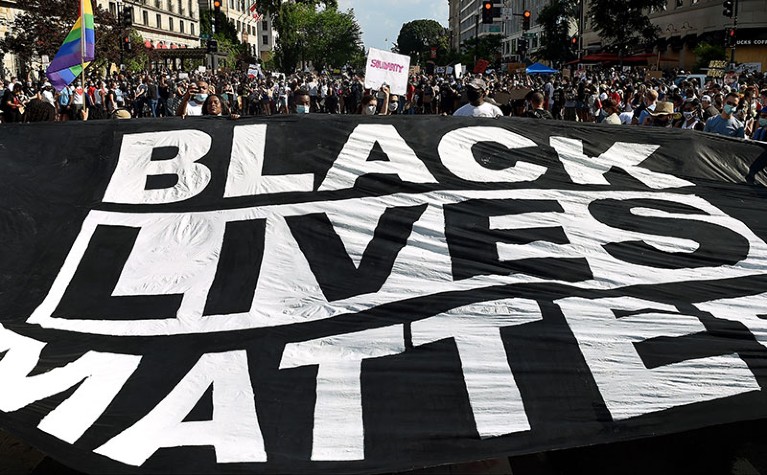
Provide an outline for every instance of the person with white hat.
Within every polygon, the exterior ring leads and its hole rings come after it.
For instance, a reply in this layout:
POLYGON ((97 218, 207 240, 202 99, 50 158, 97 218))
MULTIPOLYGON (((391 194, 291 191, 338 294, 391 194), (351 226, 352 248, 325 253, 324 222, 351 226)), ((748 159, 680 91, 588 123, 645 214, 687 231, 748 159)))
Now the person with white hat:
POLYGON ((52 90, 52 86, 50 82, 45 82, 42 89, 41 94, 41 99, 45 102, 55 107, 55 98, 52 90))
POLYGON ((501 109, 497 106, 486 102, 485 99, 487 88, 485 81, 479 78, 474 78, 467 85, 466 91, 469 102, 454 112, 452 115, 462 117, 486 117, 493 118, 503 116, 501 109))

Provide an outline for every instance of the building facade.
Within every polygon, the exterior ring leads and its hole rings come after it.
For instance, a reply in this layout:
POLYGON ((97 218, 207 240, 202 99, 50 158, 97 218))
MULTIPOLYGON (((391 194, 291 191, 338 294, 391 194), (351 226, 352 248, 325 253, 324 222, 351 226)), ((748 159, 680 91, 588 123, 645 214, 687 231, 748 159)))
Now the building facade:
MULTIPOLYGON (((271 18, 266 16, 256 19, 250 9, 251 5, 255 2, 251 0, 222 0, 221 12, 234 24, 241 42, 248 45, 249 50, 254 56, 263 60, 268 60, 274 49, 275 35, 272 26, 271 18)), ((200 9, 213 9, 210 0, 200 0, 200 9)))
POLYGON ((197 0, 97 0, 96 4, 114 15, 121 14, 125 8, 131 9, 133 21, 132 28, 140 34, 147 44, 155 48, 166 49, 193 47, 199 47, 200 22, 199 7, 197 0))
MULTIPOLYGON (((650 21, 659 28, 659 40, 652 51, 658 54, 658 65, 662 68, 692 69, 696 64, 695 47, 702 42, 707 42, 714 45, 724 45, 725 29, 733 27, 733 19, 723 16, 722 0, 669 0, 664 8, 649 13, 650 21)), ((761 71, 767 71, 767 0, 738 0, 735 58, 735 63, 746 63, 755 68, 757 64, 761 71)), ((584 18, 583 47, 585 51, 598 51, 602 49, 602 43, 588 18, 584 18)))

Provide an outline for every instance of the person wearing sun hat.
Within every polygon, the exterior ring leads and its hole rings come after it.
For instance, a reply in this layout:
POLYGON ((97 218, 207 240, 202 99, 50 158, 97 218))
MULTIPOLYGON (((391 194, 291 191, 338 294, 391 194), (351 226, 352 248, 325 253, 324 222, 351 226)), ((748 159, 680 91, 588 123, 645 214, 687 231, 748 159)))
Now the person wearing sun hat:
POLYGON ((674 113, 674 104, 671 102, 657 102, 654 111, 649 112, 650 120, 650 125, 658 127, 671 127, 672 121, 672 117, 674 113))

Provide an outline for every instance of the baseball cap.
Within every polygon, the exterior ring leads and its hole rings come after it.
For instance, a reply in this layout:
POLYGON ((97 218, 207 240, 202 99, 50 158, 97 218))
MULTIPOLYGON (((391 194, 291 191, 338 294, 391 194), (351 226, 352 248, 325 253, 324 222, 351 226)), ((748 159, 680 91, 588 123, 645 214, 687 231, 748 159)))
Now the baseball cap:
POLYGON ((710 104, 711 100, 711 97, 708 95, 704 95, 701 97, 701 101, 709 102, 710 104))
POLYGON ((469 87, 473 87, 471 88, 482 90, 486 90, 487 86, 486 82, 482 79, 478 78, 474 78, 466 85, 469 87))

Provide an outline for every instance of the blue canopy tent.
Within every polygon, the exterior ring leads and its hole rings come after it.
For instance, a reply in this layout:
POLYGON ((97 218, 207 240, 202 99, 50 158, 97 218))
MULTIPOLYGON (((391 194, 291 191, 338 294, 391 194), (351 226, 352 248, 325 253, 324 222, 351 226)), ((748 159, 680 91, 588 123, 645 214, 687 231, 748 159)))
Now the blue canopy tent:
POLYGON ((536 62, 526 68, 526 74, 553 74, 558 73, 558 71, 550 68, 540 63, 536 62))

